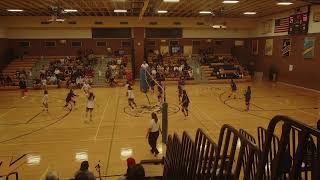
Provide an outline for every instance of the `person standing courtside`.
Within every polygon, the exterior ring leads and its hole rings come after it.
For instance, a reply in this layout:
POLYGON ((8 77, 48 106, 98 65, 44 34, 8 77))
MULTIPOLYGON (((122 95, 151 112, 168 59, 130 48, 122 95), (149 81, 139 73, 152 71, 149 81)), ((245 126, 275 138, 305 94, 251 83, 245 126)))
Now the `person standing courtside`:
POLYGON ((24 99, 26 97, 27 87, 25 79, 20 79, 19 83, 19 87, 21 90, 21 98, 24 99))
POLYGON ((44 109, 42 110, 48 112, 48 91, 46 90, 44 90, 44 95, 42 99, 42 102, 44 109))
POLYGON ((248 86, 246 91, 244 95, 245 97, 246 111, 249 111, 250 106, 251 94, 251 88, 252 87, 248 86))
POLYGON ((189 112, 188 108, 189 106, 190 100, 187 94, 186 90, 183 90, 182 93, 181 108, 183 109, 181 109, 186 119, 187 116, 189 116, 189 112))
POLYGON ((159 133, 161 133, 161 130, 159 121, 157 116, 155 112, 154 111, 151 115, 151 123, 149 128, 147 134, 148 141, 151 148, 151 153, 155 155, 156 157, 159 153, 159 152, 157 148, 157 140, 159 136, 159 133))
POLYGON ((90 92, 87 100, 86 115, 86 119, 88 116, 88 112, 90 116, 90 119, 88 120, 92 121, 92 114, 95 104, 95 94, 94 96, 93 92, 90 92))
POLYGON ((228 97, 229 98, 232 96, 234 96, 234 99, 236 99, 236 96, 237 86, 233 79, 232 78, 230 83, 231 89, 231 91, 228 97))

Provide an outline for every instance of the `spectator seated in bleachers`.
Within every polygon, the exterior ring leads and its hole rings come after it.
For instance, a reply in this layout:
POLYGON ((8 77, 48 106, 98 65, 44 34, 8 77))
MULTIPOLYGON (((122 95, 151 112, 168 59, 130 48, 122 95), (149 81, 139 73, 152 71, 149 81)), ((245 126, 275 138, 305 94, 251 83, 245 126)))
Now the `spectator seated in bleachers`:
POLYGON ((0 87, 5 86, 5 77, 1 71, 0 76, 0 87))
POLYGON ((172 78, 174 79, 182 77, 187 80, 192 80, 194 79, 193 74, 193 70, 187 62, 185 58, 186 57, 174 55, 176 56, 173 56, 172 56, 168 54, 163 56, 164 55, 150 56, 148 58, 149 70, 154 74, 158 73, 162 76, 166 78, 172 78))
POLYGON ((93 82, 94 70, 94 66, 96 62, 92 54, 91 55, 85 56, 81 56, 74 58, 67 57, 57 60, 55 60, 51 62, 47 66, 43 66, 41 70, 40 71, 40 79, 41 81, 45 79, 46 80, 48 85, 58 85, 59 88, 62 81, 66 81, 66 83, 67 87, 71 86, 80 88, 82 85, 84 81, 83 82, 84 78, 87 82, 91 84, 93 82), (90 57, 91 59, 88 58, 90 57))
POLYGON ((107 82, 111 85, 109 86, 114 86, 117 82, 116 83, 116 79, 126 79, 128 74, 127 68, 128 62, 128 57, 126 56, 113 56, 109 61, 107 65, 105 74, 106 82, 107 82))
POLYGON ((127 161, 127 171, 125 175, 120 177, 118 180, 144 180, 145 176, 145 171, 142 165, 140 164, 136 164, 136 162, 134 158, 128 158, 127 161))
POLYGON ((237 59, 237 58, 230 56, 232 55, 220 56, 216 56, 210 57, 207 55, 202 55, 202 59, 201 61, 203 66, 208 66, 213 71, 209 73, 211 77, 215 77, 219 79, 238 79, 245 78, 243 77, 249 73, 242 67, 237 59))
MULTIPOLYGON (((41 89, 42 88, 42 84, 40 79, 34 79, 33 82, 33 89, 41 89)), ((43 89, 45 89, 44 87, 43 89)))
POLYGON ((8 75, 6 75, 2 73, 0 73, 0 87, 11 86, 13 85, 13 82, 10 76, 8 75))

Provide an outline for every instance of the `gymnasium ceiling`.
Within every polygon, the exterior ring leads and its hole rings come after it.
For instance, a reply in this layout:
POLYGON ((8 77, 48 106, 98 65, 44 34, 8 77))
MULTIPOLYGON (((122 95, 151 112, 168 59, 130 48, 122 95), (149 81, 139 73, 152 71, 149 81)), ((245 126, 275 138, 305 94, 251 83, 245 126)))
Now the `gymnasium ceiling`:
POLYGON ((199 11, 210 11, 218 17, 246 17, 242 14, 248 11, 252 12, 253 11, 258 13, 250 17, 260 17, 277 13, 307 5, 309 4, 301 0, 292 0, 295 4, 288 6, 277 6, 276 4, 277 0, 240 0, 240 2, 236 4, 223 4, 221 0, 181 0, 177 3, 173 3, 163 2, 163 0, 0 0, 0 16, 51 16, 54 12, 51 6, 57 6, 62 9, 75 9, 79 12, 65 13, 64 16, 141 16, 139 17, 148 16, 180 17, 189 17, 210 16, 212 15, 203 15, 199 14, 199 11), (114 9, 124 9, 128 11, 127 13, 114 13, 114 9), (8 12, 7 9, 23 9, 23 12, 8 12), (157 10, 166 10, 169 12, 165 14, 158 14, 157 10))

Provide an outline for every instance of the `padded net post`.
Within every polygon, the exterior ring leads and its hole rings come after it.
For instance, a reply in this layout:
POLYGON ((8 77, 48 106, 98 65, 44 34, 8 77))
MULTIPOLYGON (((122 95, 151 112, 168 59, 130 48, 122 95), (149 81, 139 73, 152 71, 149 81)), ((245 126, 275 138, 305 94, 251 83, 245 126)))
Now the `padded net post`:
POLYGON ((162 105, 162 142, 166 144, 167 144, 168 128, 168 103, 166 102, 165 101, 162 105))

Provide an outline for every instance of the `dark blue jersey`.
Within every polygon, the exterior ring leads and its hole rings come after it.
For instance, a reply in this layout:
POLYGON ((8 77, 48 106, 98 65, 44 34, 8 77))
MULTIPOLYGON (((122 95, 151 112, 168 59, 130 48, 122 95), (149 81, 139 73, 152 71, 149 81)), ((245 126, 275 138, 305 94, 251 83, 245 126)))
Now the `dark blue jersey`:
POLYGON ((251 91, 248 91, 248 89, 244 95, 245 97, 245 101, 248 102, 250 101, 251 97, 251 91))

